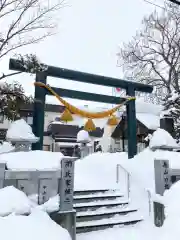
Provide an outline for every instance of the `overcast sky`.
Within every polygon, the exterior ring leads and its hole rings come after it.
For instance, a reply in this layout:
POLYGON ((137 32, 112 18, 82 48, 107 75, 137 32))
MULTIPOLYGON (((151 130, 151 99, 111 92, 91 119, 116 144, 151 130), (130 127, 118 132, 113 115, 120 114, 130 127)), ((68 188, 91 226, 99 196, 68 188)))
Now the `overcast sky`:
MULTIPOLYGON (((124 42, 128 42, 135 33, 140 27, 143 16, 152 12, 155 7, 141 0, 67 0, 70 6, 61 10, 61 19, 59 23, 59 33, 56 35, 37 45, 29 46, 21 50, 22 53, 36 53, 40 60, 46 64, 98 74, 115 77, 123 77, 122 71, 116 67, 117 58, 116 56, 118 45, 120 45, 124 42)), ((54 86, 58 86, 62 88, 67 88, 98 93, 102 87, 95 87, 92 85, 69 81, 70 80, 54 79, 48 78, 48 83, 54 86)), ((34 77, 24 73, 22 76, 17 76, 15 79, 21 82, 28 94, 33 93, 33 85, 34 77)), ((8 69, 8 57, 1 62, 1 69, 8 69)), ((111 94, 111 89, 109 88, 103 87, 103 94, 111 94)), ((149 0, 159 4, 160 0, 149 0)), ((78 100, 76 104, 80 104, 78 100)))

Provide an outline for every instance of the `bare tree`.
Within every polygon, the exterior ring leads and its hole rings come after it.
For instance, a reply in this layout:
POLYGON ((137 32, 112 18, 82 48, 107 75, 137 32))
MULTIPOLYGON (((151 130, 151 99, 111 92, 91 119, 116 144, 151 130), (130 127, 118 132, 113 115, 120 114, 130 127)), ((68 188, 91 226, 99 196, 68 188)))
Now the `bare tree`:
MULTIPOLYGON (((54 34, 57 28, 57 14, 61 8, 65 6, 65 0, 0 0, 0 27, 1 25, 0 34, 0 60, 9 53, 24 46, 37 43, 45 38, 54 34)), ((14 72, 16 73, 3 74, 0 76, 0 80, 13 75, 19 74, 21 72, 14 72)))
POLYGON ((166 4, 164 10, 160 13, 154 12, 148 16, 144 17, 143 22, 142 21, 143 26, 142 30, 136 33, 132 40, 128 43, 123 45, 118 54, 120 63, 123 67, 125 75, 132 77, 138 81, 154 85, 156 89, 160 88, 164 88, 167 94, 175 90, 175 91, 180 92, 180 86, 179 82, 180 74, 180 10, 176 5, 166 4))

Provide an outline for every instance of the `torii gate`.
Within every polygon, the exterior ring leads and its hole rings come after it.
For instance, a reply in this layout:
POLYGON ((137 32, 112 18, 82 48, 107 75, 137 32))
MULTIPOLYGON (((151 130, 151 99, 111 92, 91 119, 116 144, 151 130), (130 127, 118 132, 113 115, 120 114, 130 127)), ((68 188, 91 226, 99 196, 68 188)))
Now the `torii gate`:
MULTIPOLYGON (((147 85, 140 83, 122 80, 120 79, 108 77, 66 69, 52 66, 47 66, 47 70, 42 72, 37 72, 35 82, 41 82, 46 84, 48 76, 81 82, 99 85, 111 87, 116 88, 122 88, 126 90, 126 94, 130 96, 135 96, 135 91, 150 93, 153 91, 153 86, 147 85)), ((43 146, 44 120, 45 102, 45 98, 46 94, 51 94, 45 88, 41 88, 36 86, 35 89, 35 100, 41 100, 34 103, 33 122, 33 131, 36 136, 40 138, 40 141, 33 145, 33 150, 42 150, 43 146)), ((125 99, 117 97, 91 93, 59 88, 51 88, 58 93, 62 97, 66 97, 76 99, 91 101, 107 103, 114 104, 120 104, 125 99)), ((128 127, 128 158, 133 158, 135 154, 136 156, 137 150, 136 121, 135 101, 129 101, 126 106, 128 127)), ((26 72, 26 69, 15 59, 10 59, 9 65, 9 69, 12 70, 26 72)))

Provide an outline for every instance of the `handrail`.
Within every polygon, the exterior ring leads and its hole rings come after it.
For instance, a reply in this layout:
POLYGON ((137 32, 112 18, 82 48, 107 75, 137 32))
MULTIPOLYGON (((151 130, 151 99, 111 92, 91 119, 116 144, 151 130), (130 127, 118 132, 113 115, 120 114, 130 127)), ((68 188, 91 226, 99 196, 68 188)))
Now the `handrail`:
MULTIPOLYGON (((127 196, 129 201, 130 197, 130 176, 131 176, 129 172, 120 164, 117 164, 116 169, 116 183, 120 182, 119 181, 119 168, 120 168, 125 171, 125 172, 127 175, 127 196)), ((148 202, 149 210, 148 208, 149 214, 150 217, 152 210, 151 204, 151 200, 152 196, 151 197, 151 192, 150 190, 146 190, 148 195, 148 202)))
POLYGON ((125 170, 125 172, 127 175, 127 196, 129 201, 130 195, 130 174, 121 164, 117 164, 116 169, 116 183, 120 182, 119 181, 119 168, 121 168, 124 172, 125 170))

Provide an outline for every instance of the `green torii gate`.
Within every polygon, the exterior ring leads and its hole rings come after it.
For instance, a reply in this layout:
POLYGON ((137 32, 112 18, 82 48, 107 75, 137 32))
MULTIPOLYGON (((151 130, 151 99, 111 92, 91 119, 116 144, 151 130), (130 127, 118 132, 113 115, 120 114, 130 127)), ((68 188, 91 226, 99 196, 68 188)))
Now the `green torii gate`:
MULTIPOLYGON (((48 76, 81 82, 99 85, 117 88, 122 88, 126 90, 126 94, 130 96, 135 96, 135 91, 151 93, 154 87, 147 85, 139 83, 127 81, 115 78, 108 77, 81 72, 52 66, 47 66, 47 70, 42 72, 36 72, 36 82, 41 82, 45 84, 47 83, 47 78, 48 76)), ((45 88, 35 87, 35 99, 38 100, 34 103, 33 122, 33 131, 36 136, 40 138, 39 142, 33 145, 33 150, 41 150, 43 146, 44 121, 45 99, 46 94, 50 94, 45 88)), ((114 104, 119 104, 125 99, 117 97, 78 91, 70 90, 59 88, 51 88, 58 93, 61 97, 65 97, 83 100, 99 102, 114 104)), ((137 152, 136 122, 136 118, 135 101, 130 101, 126 106, 127 113, 128 129, 128 157, 132 159, 137 152)), ((20 64, 18 60, 14 59, 10 59, 9 65, 9 69, 12 70, 26 72, 26 69, 20 64)))

